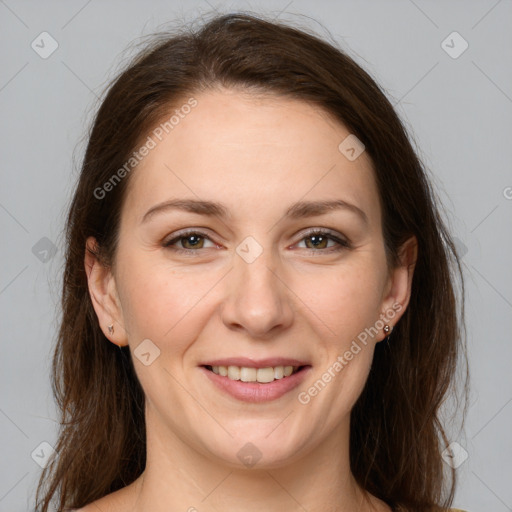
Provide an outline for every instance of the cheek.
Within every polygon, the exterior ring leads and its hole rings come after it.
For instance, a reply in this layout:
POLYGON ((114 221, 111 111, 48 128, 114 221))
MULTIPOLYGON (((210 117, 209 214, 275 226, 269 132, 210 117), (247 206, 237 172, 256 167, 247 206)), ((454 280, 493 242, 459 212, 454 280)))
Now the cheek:
POLYGON ((371 329, 379 318, 382 292, 385 280, 385 267, 380 260, 366 253, 367 258, 361 258, 321 274, 317 274, 314 278, 301 280, 296 292, 307 306, 305 310, 319 328, 318 334, 322 340, 325 353, 311 387, 301 390, 305 393, 299 397, 301 405, 307 403, 320 416, 326 419, 325 428, 330 428, 349 413, 364 388, 373 359, 374 345, 372 338, 375 334, 371 329))
POLYGON ((207 288, 207 284, 202 282, 195 276, 179 274, 169 268, 153 264, 149 260, 145 266, 142 261, 136 262, 132 260, 126 262, 125 267, 121 271, 121 289, 120 294, 123 312, 123 316, 130 342, 136 342, 138 338, 150 338, 158 345, 172 338, 176 331, 180 331, 191 323, 184 320, 204 294, 207 288))
POLYGON ((327 340, 335 338, 335 342, 341 350, 346 343, 350 341, 365 329, 373 325, 379 317, 382 297, 383 279, 377 264, 363 266, 357 265, 341 266, 337 269, 331 268, 324 272, 298 280, 295 290, 301 301, 317 318, 316 322, 327 340))

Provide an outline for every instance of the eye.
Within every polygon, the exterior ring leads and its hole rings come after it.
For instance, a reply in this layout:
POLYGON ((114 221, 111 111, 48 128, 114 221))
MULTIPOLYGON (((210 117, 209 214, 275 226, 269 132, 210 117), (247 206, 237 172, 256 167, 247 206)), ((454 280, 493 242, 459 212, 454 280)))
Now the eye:
MULTIPOLYGON (((314 229, 305 233, 299 244, 305 241, 305 247, 300 247, 316 253, 329 253, 343 250, 351 247, 350 242, 342 237, 328 230, 322 229, 314 229)), ((206 249, 205 244, 208 240, 212 245, 209 247, 216 247, 216 244, 203 232, 189 230, 191 231, 182 232, 162 244, 164 248, 172 250, 178 253, 192 253, 199 252, 199 249, 206 249)))
POLYGON ((163 243, 163 247, 171 249, 177 252, 196 252, 196 249, 208 248, 204 246, 205 241, 210 241, 215 246, 209 237, 204 233, 197 231, 189 231, 187 232, 183 232, 171 239, 163 243), (173 247, 177 244, 181 244, 181 247, 173 247))
POLYGON ((306 233, 299 243, 305 240, 305 248, 310 250, 313 252, 331 252, 340 251, 344 249, 350 248, 350 243, 346 240, 328 230, 315 229, 306 233), (333 242, 330 246, 329 242, 333 242))

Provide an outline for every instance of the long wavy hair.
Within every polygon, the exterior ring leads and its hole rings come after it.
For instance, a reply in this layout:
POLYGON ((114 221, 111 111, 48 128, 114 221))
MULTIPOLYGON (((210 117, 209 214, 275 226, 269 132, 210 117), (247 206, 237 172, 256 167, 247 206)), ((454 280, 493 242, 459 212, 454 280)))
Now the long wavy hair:
POLYGON ((245 13, 216 16, 198 27, 156 34, 109 86, 94 119, 78 182, 68 213, 66 228, 66 256, 61 298, 62 314, 52 365, 52 389, 61 414, 56 454, 41 474, 36 495, 36 511, 47 512, 54 502, 58 510, 81 507, 132 483, 144 471, 146 460, 144 394, 134 370, 128 346, 118 349, 102 333, 90 299, 84 267, 85 240, 91 235, 98 241, 97 256, 108 267, 114 263, 121 209, 130 175, 125 176, 103 199, 96 192, 123 166, 152 129, 185 97, 221 86, 271 94, 313 103, 331 114, 363 142, 374 166, 382 210, 382 227, 389 266, 398 265, 399 248, 412 235, 418 239, 418 253, 409 306, 387 342, 377 344, 367 384, 351 413, 350 462, 354 477, 363 488, 396 509, 420 512, 443 510, 452 504, 456 485, 455 470, 443 463, 441 452, 450 443, 441 419, 443 402, 454 393, 458 365, 464 361, 464 418, 467 405, 467 357, 464 338, 464 288, 461 265, 434 189, 402 123, 389 100, 376 82, 337 45, 305 30, 245 13))

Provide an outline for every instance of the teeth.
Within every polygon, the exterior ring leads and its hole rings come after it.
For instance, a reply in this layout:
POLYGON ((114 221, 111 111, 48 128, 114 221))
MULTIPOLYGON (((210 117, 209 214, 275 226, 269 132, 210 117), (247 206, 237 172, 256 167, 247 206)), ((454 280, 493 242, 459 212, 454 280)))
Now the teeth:
POLYGON ((255 382, 257 379, 257 374, 258 370, 256 368, 242 367, 240 369, 240 380, 244 382, 255 382))
POLYGON ((212 366, 211 368, 213 372, 219 375, 227 377, 232 380, 240 380, 244 382, 252 382, 267 383, 290 376, 297 371, 299 367, 287 366, 281 366, 260 368, 229 366, 212 366))
POLYGON ((228 372, 227 376, 232 380, 240 380, 240 368, 236 366, 230 366, 227 368, 228 372))
POLYGON ((272 382, 274 380, 275 376, 275 369, 271 367, 266 367, 268 368, 263 368, 257 369, 257 371, 256 378, 257 382, 264 383, 272 382))

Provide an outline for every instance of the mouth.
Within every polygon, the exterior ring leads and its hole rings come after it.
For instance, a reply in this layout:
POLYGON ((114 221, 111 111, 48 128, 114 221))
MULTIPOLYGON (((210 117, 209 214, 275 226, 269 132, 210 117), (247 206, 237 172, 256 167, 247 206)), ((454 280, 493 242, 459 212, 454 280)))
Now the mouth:
POLYGON ((285 396, 290 396, 290 393, 304 382, 313 366, 297 360, 278 358, 256 361, 246 358, 237 358, 235 359, 211 361, 207 364, 203 364, 198 367, 207 378, 207 382, 213 384, 213 388, 238 400, 251 403, 259 403, 273 401, 285 396))
POLYGON ((223 365, 203 365, 207 370, 216 374, 234 381, 239 381, 249 383, 253 382, 263 384, 268 384, 278 380, 285 379, 305 369, 308 365, 295 366, 289 365, 283 365, 260 367, 235 366, 231 365, 227 366, 223 365))

